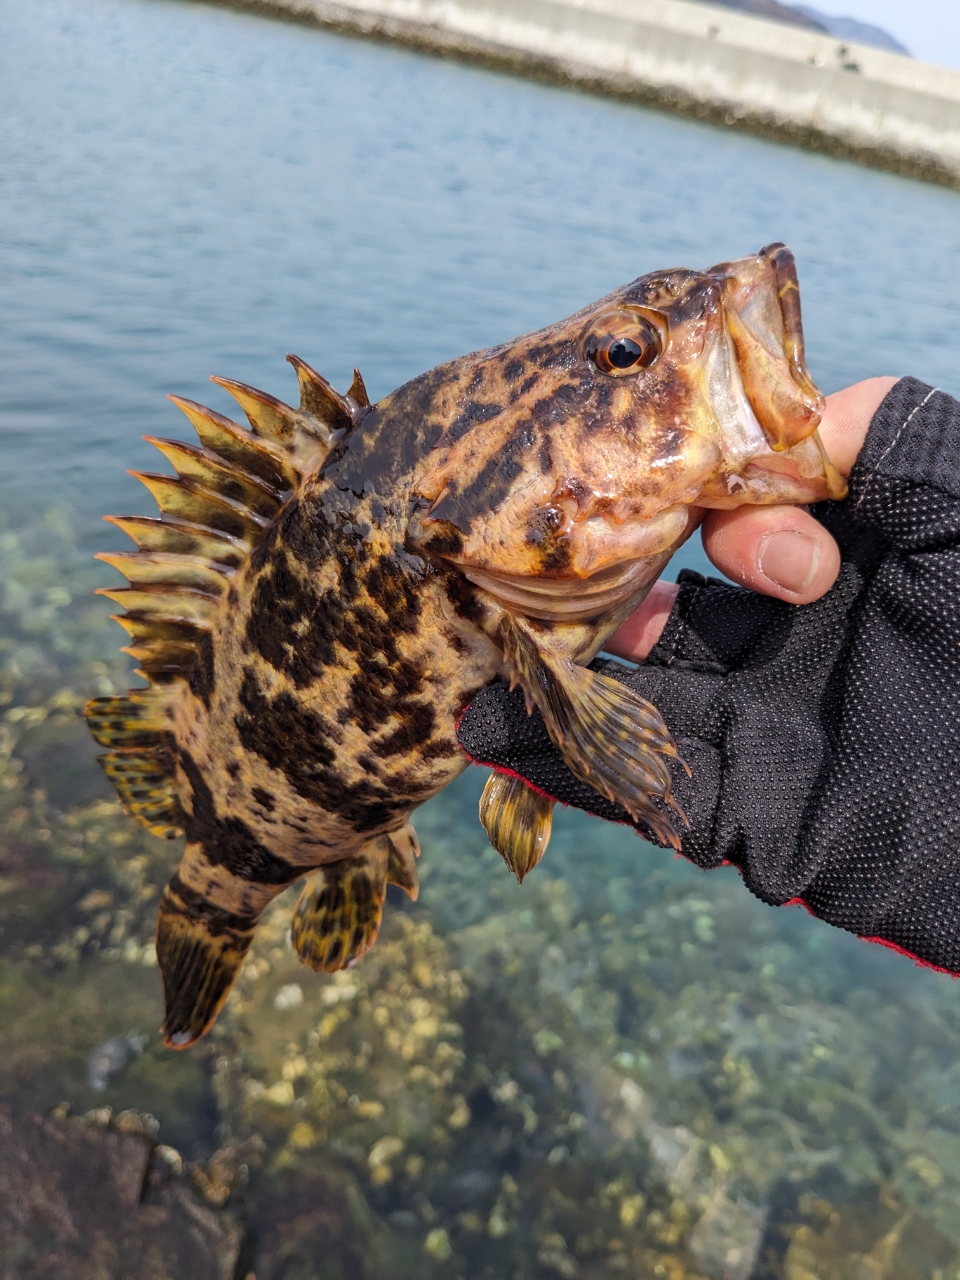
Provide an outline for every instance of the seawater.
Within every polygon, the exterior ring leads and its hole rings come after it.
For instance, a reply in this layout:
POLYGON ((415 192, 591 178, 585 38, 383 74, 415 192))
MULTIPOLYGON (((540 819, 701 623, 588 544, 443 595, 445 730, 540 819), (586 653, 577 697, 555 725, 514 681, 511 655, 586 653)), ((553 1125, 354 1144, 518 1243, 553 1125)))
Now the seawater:
MULTIPOLYGON (((159 1045, 159 983, 150 941, 157 894, 178 852, 136 830, 114 804, 76 714, 86 696, 126 688, 130 677, 106 603, 91 595, 112 573, 89 558, 123 541, 99 515, 149 511, 149 497, 125 472, 158 466, 142 435, 189 435, 164 393, 174 391, 230 410, 206 375, 233 376, 290 399, 296 384, 282 357, 294 350, 343 387, 358 363, 374 398, 435 363, 553 321, 651 268, 706 265, 784 239, 798 255, 811 369, 826 391, 876 373, 910 374, 960 394, 960 194, 627 106, 303 27, 167 0, 0 1, 0 876, 0 1096, 16 1110, 105 1104, 155 1113, 163 1140, 193 1159, 252 1170, 231 1203, 257 1233, 256 1276, 487 1277, 951 1277, 960 1275, 960 1014, 953 982, 788 909, 762 907, 727 869, 707 876, 621 830, 563 811, 547 859, 520 889, 486 843, 475 817, 482 772, 473 770, 420 814, 423 892, 417 906, 391 901, 382 942, 350 975, 333 981, 301 970, 283 940, 286 903, 271 918, 215 1036, 191 1055, 171 1055, 159 1045), (133 1046, 105 1076, 103 1042, 119 1035, 133 1046)), ((673 564, 707 568, 701 550, 689 546, 673 564)))

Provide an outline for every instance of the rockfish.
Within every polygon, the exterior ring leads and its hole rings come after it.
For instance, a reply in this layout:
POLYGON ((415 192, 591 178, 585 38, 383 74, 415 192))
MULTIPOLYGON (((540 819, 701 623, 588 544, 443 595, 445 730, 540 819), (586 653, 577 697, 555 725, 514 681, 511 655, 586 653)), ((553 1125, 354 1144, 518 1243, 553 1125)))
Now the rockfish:
MULTIPOLYGON (((608 637, 638 605, 705 509, 841 498, 846 489, 816 435, 824 403, 805 366, 795 260, 777 243, 753 256, 700 271, 678 269, 650 273, 561 322, 510 342, 444 363, 371 405, 358 371, 345 395, 292 355, 301 390, 298 409, 238 382, 214 378, 239 404, 249 426, 176 396, 201 444, 152 439, 177 475, 139 474, 160 508, 161 518, 108 517, 136 542, 137 552, 100 556, 129 578, 129 588, 103 591, 127 610, 120 618, 147 687, 89 702, 85 712, 105 769, 129 811, 155 834, 185 837, 185 851, 159 906, 157 950, 166 995, 165 1039, 173 1048, 189 1047, 211 1026, 242 964, 263 909, 289 884, 306 878, 292 921, 293 942, 305 964, 332 972, 353 962, 375 942, 389 882, 417 896, 415 809, 455 779, 469 762, 456 740, 456 722, 477 691, 497 678, 520 684, 573 774, 625 808, 661 843, 680 847, 668 761, 677 751, 657 711, 622 685, 586 669, 608 637)), ((549 837, 552 804, 518 780, 493 777, 480 811, 493 842, 520 878, 538 861, 549 837)))

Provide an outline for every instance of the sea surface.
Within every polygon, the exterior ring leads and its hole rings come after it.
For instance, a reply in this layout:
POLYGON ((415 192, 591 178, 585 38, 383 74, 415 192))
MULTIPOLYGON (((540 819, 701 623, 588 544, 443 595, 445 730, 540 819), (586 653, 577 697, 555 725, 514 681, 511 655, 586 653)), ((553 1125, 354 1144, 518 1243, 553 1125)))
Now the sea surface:
MULTIPOLYGON (((960 194, 648 111, 356 39, 178 0, 0 0, 0 1103, 15 1113, 101 1109, 156 1116, 160 1141, 185 1160, 184 1185, 248 1234, 242 1264, 259 1279, 506 1280, 656 1276, 745 1280, 951 1280, 960 1275, 960 987, 788 908, 773 911, 751 898, 732 869, 705 875, 624 830, 559 811, 549 855, 521 889, 486 842, 475 815, 483 774, 474 768, 420 814, 423 892, 417 905, 391 900, 381 942, 348 976, 322 978, 300 968, 284 939, 289 902, 277 904, 215 1035, 186 1056, 163 1050, 152 930, 158 894, 179 850, 145 835, 115 805, 77 715, 87 696, 126 688, 131 676, 107 602, 92 593, 114 576, 91 556, 124 540, 100 515, 150 511, 151 501, 126 468, 163 469, 142 435, 190 435, 168 391, 230 409, 207 375, 234 377, 292 399, 296 382, 283 356, 293 350, 343 388, 358 364, 374 399, 437 362, 548 324, 652 268, 708 265, 783 239, 798 256, 811 370, 827 392, 872 374, 911 374, 960 395, 960 194)), ((31 1276, 18 1241, 0 1248, 9 1275, 31 1276)), ((707 566, 693 545, 670 566, 707 566)))

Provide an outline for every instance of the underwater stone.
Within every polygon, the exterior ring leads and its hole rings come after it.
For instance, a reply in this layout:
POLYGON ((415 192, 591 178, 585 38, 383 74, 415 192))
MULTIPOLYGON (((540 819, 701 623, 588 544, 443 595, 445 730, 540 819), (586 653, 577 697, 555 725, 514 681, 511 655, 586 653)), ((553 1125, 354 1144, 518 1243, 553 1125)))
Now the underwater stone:
POLYGON ((98 1044, 91 1052, 88 1059, 88 1078, 91 1088, 99 1092, 105 1089, 111 1077, 122 1070, 135 1057, 142 1053, 148 1039, 146 1035, 136 1031, 132 1031, 122 1036, 112 1037, 98 1044))

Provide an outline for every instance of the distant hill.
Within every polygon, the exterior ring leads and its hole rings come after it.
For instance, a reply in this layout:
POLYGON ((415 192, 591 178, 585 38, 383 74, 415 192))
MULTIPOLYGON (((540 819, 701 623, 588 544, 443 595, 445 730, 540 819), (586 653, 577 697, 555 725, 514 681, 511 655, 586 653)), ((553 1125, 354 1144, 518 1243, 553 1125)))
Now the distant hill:
POLYGON ((789 24, 823 32, 839 39, 854 41, 888 51, 910 56, 909 51, 892 36, 881 28, 849 17, 834 17, 805 4, 791 5, 781 3, 777 0, 711 0, 725 7, 784 22, 789 24))
POLYGON ((803 12, 797 7, 781 3, 777 0, 712 0, 725 7, 811 29, 825 32, 829 30, 820 18, 803 12))
POLYGON ((835 17, 827 15, 805 4, 794 6, 799 13, 820 23, 832 35, 840 39, 855 41, 867 45, 908 56, 912 56, 909 50, 882 28, 848 17, 835 17))

